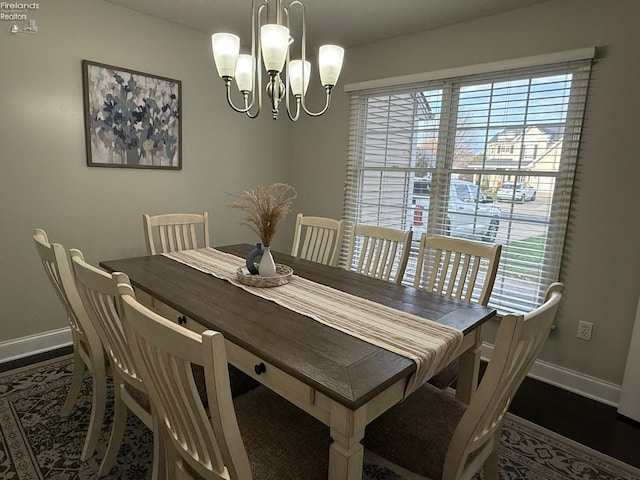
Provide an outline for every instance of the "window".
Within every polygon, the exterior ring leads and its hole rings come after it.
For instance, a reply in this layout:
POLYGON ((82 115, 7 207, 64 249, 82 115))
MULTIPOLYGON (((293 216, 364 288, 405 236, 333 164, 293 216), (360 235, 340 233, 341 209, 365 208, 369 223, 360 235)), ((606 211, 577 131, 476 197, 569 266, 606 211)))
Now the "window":
POLYGON ((533 159, 537 157, 537 151, 538 147, 537 143, 532 145, 526 145, 525 147, 525 151, 524 158, 531 159, 533 159))
POLYGON ((503 245, 501 261, 490 304, 502 312, 526 312, 539 305, 548 285, 559 277, 591 64, 591 59, 587 59, 412 83, 351 91, 351 119, 349 152, 346 178, 344 218, 349 222, 378 225, 414 231, 412 253, 404 279, 405 284, 412 284, 415 271, 417 247, 422 233, 446 235, 503 245))

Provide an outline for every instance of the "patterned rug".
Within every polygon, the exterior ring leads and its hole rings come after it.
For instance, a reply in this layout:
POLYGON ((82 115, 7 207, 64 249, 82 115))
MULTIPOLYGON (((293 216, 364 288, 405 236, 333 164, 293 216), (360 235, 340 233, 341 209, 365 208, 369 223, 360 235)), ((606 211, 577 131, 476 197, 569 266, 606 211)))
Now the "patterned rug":
MULTIPOLYGON (((0 480, 61 479, 94 479, 107 444, 112 413, 110 398, 107 409, 108 416, 96 454, 86 462, 81 462, 79 457, 88 425, 91 405, 91 379, 87 377, 75 409, 69 417, 63 418, 58 415, 66 396, 71 381, 72 365, 70 355, 49 361, 0 374, 0 480)), ((565 479, 598 480, 640 480, 640 470, 636 469, 514 416, 510 416, 506 422, 502 437, 500 457, 501 480, 561 480, 565 479)), ((146 479, 150 477, 152 434, 134 415, 129 415, 125 439, 121 447, 116 465, 105 479, 146 479)), ((363 480, 402 480, 401 476, 381 466, 365 463, 363 480)))

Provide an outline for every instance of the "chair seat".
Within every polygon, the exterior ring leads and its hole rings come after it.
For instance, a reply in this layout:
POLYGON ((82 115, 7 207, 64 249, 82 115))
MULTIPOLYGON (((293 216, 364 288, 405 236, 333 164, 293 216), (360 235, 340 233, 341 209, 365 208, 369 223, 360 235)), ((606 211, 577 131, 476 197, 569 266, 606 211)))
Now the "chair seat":
POLYGON ((366 427, 364 443, 368 450, 400 466, 407 468, 416 473, 434 480, 440 479, 445 456, 455 429, 467 406, 455 398, 450 391, 444 391, 426 383, 402 402, 392 408, 366 427))
POLYGON ((238 423, 250 463, 254 480, 326 480, 328 476, 328 466, 329 448, 331 441, 329 428, 300 409, 265 387, 261 386, 233 399, 238 423))

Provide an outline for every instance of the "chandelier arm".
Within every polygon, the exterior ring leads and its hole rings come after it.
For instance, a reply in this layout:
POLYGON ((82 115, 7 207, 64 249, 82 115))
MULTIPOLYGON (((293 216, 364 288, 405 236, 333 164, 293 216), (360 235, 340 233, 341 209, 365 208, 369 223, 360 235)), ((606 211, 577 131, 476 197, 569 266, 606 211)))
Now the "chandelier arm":
MULTIPOLYGON (((302 14, 302 26, 301 31, 302 29, 301 42, 301 56, 303 61, 307 60, 306 59, 306 9, 303 3, 299 0, 295 0, 290 3, 289 8, 290 9, 295 6, 299 6, 301 10, 302 14)), ((304 70, 303 72, 303 81, 304 79, 304 70)), ((289 27, 288 23, 286 27, 289 27)), ((288 14, 287 17, 288 20, 288 14)))
POLYGON ((253 64, 252 81, 254 86, 251 103, 245 112, 249 118, 255 119, 260 114, 262 105, 262 58, 260 34, 259 33, 261 25, 261 17, 262 13, 267 6, 267 2, 262 2, 256 8, 256 0, 252 0, 252 26, 251 30, 252 34, 251 53, 254 60, 253 64), (257 103, 255 113, 249 112, 255 104, 256 96, 257 89, 257 103))
MULTIPOLYGON (((247 105, 247 95, 245 95, 245 107, 247 110, 246 112, 249 117, 254 118, 257 114, 253 117, 252 117, 249 111, 253 107, 255 100, 256 71, 256 57, 255 53, 256 47, 256 43, 255 39, 256 33, 256 18, 261 7, 262 6, 256 7, 256 0, 252 0, 252 5, 251 9, 252 13, 251 18, 251 48, 250 52, 253 59, 252 66, 251 80, 253 87, 251 94, 251 101, 249 105, 247 105)), ((258 114, 260 109, 258 105, 258 114)))
POLYGON ((243 94, 245 106, 244 108, 240 108, 234 105, 233 101, 231 97, 231 83, 232 77, 224 77, 224 81, 226 89, 226 95, 229 106, 235 111, 239 113, 244 113, 248 112, 251 107, 250 105, 247 105, 247 95, 243 94))
MULTIPOLYGON (((296 98, 296 106, 295 115, 292 115, 292 110, 290 104, 290 96, 291 98, 290 89, 290 50, 288 47, 285 62, 285 102, 287 114, 290 120, 295 122, 299 119, 300 115, 300 104, 299 99, 296 98)), ((289 10, 285 6, 283 9, 285 16, 286 26, 291 33, 290 26, 290 21, 289 10)))
MULTIPOLYGON (((296 98, 296 105, 297 109, 296 116, 296 121, 299 115, 301 105, 304 111, 308 113, 305 107, 305 97, 306 93, 304 87, 306 83, 307 69, 305 68, 306 56, 306 9, 303 3, 298 0, 294 0, 289 4, 289 9, 297 6, 301 9, 302 17, 301 51, 302 71, 302 93, 301 98, 296 98)), ((289 72, 287 72, 288 77, 289 72)))
POLYGON ((256 108, 255 113, 251 114, 250 109, 253 107, 255 98, 254 98, 251 103, 251 104, 245 113, 249 118, 254 119, 260 114, 261 108, 261 104, 260 102, 258 103, 256 108))
POLYGON ((324 107, 321 111, 317 112, 312 112, 307 109, 304 100, 304 96, 302 99, 302 108, 306 114, 313 117, 317 117, 322 115, 328 110, 330 106, 331 94, 332 86, 326 86, 326 102, 324 107))
POLYGON ((300 105, 301 105, 299 97, 296 97, 296 110, 295 115, 292 115, 288 104, 286 110, 287 110, 287 114, 290 120, 295 122, 299 119, 301 110, 300 105))
POLYGON ((311 112, 306 106, 306 93, 304 87, 307 80, 306 78, 307 74, 306 70, 304 66, 306 59, 306 8, 302 2, 298 0, 291 1, 290 8, 294 6, 299 6, 302 12, 302 28, 301 51, 302 62, 303 66, 302 71, 302 81, 303 88, 301 97, 298 101, 299 105, 305 113, 310 116, 317 117, 325 113, 328 109, 330 105, 331 87, 326 87, 326 100, 324 108, 318 112, 311 112))

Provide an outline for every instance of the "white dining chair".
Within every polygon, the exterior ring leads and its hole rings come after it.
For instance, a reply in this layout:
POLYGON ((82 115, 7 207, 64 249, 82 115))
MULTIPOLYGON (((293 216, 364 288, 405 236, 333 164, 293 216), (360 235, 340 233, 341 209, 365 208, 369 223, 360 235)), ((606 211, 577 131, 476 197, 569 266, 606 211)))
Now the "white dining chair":
POLYGON ((355 224, 351 235, 347 258, 347 268, 364 275, 396 283, 401 283, 407 264, 410 253, 412 237, 412 230, 405 231, 387 227, 355 224))
POLYGON ((468 301, 472 301, 484 305, 488 304, 495 281, 501 253, 502 246, 498 244, 489 245, 485 243, 443 236, 431 236, 423 233, 420 240, 414 283, 414 288, 422 288, 434 293, 468 301))
POLYGON ((543 304, 526 315, 508 314, 502 320, 496 336, 493 352, 482 380, 469 405, 459 401, 448 391, 426 384, 367 426, 365 434, 365 445, 372 460, 390 467, 406 478, 428 478, 432 480, 470 480, 483 466, 485 480, 498 480, 498 449, 504 418, 514 395, 541 351, 550 331, 562 298, 563 286, 560 282, 549 287, 543 304))
MULTIPOLYGON (((441 236, 431 236, 424 233, 421 236, 414 279, 414 287, 424 289, 433 293, 484 305, 488 304, 494 285, 501 255, 501 245, 497 244, 491 245, 484 243, 463 239, 441 236)), ((428 381, 441 388, 445 388, 453 384, 457 377, 459 361, 455 360, 428 381)))
MULTIPOLYGON (((131 296, 135 295, 128 278, 124 273, 116 273, 112 275, 87 263, 81 251, 76 249, 70 249, 70 255, 79 294, 90 319, 110 359, 114 388, 114 416, 110 439, 98 473, 100 477, 107 475, 115 463, 125 433, 128 411, 133 412, 148 428, 153 429, 150 402, 145 388, 135 368, 130 350, 122 327, 117 282, 122 290, 127 290, 131 296)), ((154 479, 160 478, 164 461, 162 452, 154 435, 154 456, 152 470, 154 479)))
POLYGON ((337 265, 344 235, 345 227, 345 221, 323 217, 311 216, 304 216, 300 212, 297 216, 291 255, 303 259, 326 265, 336 266, 337 265))
POLYGON ((90 371, 92 378, 92 402, 89 426, 80 458, 83 462, 94 454, 104 421, 107 393, 107 376, 109 369, 99 336, 88 316, 78 293, 65 247, 58 243, 50 243, 45 230, 35 229, 33 237, 35 245, 46 273, 65 311, 72 337, 74 362, 71 386, 61 412, 62 417, 70 415, 79 396, 85 372, 90 371))
POLYGON ((202 214, 188 213, 174 213, 154 215, 143 214, 143 224, 148 255, 199 248, 210 247, 209 235, 208 212, 203 212, 202 214))
MULTIPOLYGON (((149 255, 192 249, 210 247, 208 218, 208 214, 205 210, 202 214, 186 213, 178 213, 154 215, 143 214, 143 221, 147 250, 149 255)), ((232 390, 234 397, 257 386, 257 382, 233 366, 229 364, 229 373, 231 378, 232 390)), ((155 304, 155 299, 151 299, 152 303, 155 304)))
POLYGON ((138 371, 142 377, 162 430, 168 458, 168 478, 220 480, 327 480, 329 447, 331 441, 328 427, 262 385, 232 400, 229 382, 225 341, 221 333, 209 330, 199 334, 187 330, 146 308, 124 289, 121 293, 124 315, 124 326, 138 371), (209 408, 205 408, 196 389, 192 374, 195 364, 204 367, 209 408))

